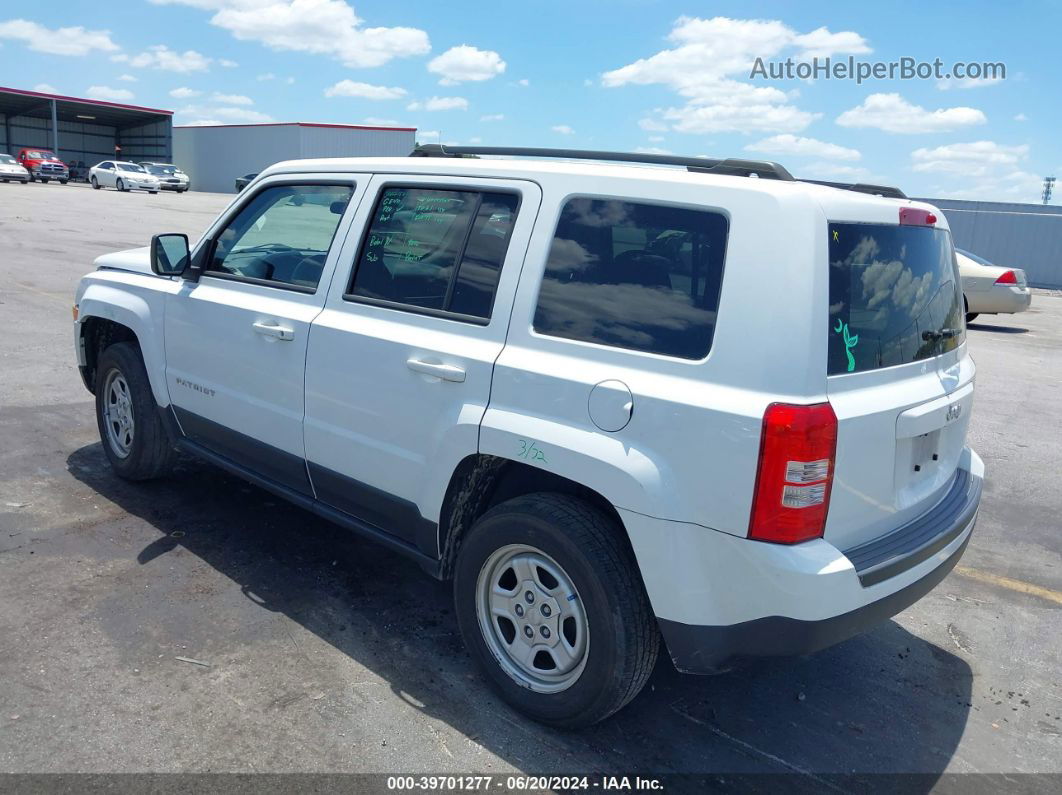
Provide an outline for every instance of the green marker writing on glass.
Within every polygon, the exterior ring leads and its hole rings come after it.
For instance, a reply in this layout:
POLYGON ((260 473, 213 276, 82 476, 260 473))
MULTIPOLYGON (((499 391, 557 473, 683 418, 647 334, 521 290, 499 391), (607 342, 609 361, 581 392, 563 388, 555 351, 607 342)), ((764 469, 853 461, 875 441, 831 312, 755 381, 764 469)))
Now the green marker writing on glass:
POLYGON ((848 324, 844 323, 838 318, 837 326, 834 331, 843 335, 843 340, 846 347, 846 353, 848 362, 847 371, 850 372, 854 371, 856 365, 852 350, 857 344, 859 339, 858 335, 850 335, 848 324))

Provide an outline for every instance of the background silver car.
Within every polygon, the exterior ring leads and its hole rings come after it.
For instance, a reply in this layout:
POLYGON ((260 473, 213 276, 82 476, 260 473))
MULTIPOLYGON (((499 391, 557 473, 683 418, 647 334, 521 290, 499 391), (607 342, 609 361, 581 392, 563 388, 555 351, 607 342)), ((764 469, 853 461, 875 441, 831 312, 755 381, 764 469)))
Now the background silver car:
POLYGON ((1027 285, 1025 272, 1020 269, 997 266, 970 252, 956 249, 956 254, 965 302, 966 319, 969 323, 980 314, 1019 313, 1027 310, 1031 303, 1031 293, 1027 285))

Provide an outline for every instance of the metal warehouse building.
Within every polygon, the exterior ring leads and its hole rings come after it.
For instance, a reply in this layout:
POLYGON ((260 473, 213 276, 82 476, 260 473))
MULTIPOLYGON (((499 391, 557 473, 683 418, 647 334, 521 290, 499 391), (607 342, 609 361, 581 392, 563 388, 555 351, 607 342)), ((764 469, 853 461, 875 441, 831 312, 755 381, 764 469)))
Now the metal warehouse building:
POLYGON ((943 211, 952 230, 956 247, 972 252, 998 265, 1024 269, 1030 285, 1040 287, 1062 289, 1062 206, 944 199, 920 199, 938 207, 943 211))
POLYGON ((33 147, 53 150, 62 161, 83 161, 88 167, 106 159, 169 161, 172 155, 172 111, 90 99, 70 97, 18 89, 0 87, 0 150, 16 156, 20 149, 33 147))
POLYGON ((192 190, 219 192, 234 192, 235 179, 246 174, 259 172, 276 162, 304 158, 368 156, 406 156, 414 149, 416 128, 382 127, 354 125, 292 122, 258 124, 177 126, 174 130, 174 161, 190 176, 192 190))

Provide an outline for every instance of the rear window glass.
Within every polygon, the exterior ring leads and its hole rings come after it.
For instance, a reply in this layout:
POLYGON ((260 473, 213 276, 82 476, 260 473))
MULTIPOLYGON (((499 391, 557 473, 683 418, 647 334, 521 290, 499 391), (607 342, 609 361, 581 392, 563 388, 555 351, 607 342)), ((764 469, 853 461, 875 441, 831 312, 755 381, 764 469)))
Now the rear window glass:
POLYGON ((936 356, 958 347, 963 338, 962 295, 949 232, 929 227, 847 223, 832 223, 828 225, 830 274, 828 369, 830 375, 870 370, 909 363, 936 356))
POLYGON ((689 359, 702 359, 709 352, 715 327, 727 235, 727 219, 717 212, 605 199, 573 198, 564 205, 552 243, 533 321, 536 333, 689 359))
POLYGON ((348 296, 358 297, 485 320, 490 318, 495 291, 517 213, 519 198, 516 194, 409 187, 385 188, 378 200, 348 296))

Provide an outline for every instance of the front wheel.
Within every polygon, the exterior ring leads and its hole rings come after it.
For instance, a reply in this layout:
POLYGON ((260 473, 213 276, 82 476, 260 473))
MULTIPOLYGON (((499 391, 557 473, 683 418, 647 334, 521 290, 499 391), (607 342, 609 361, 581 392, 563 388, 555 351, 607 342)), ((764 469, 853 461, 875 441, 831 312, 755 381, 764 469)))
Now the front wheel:
POLYGON ((59 181, 61 185, 65 185, 68 184, 68 180, 59 180, 59 181))
POLYGON ((965 315, 966 323, 969 324, 979 316, 979 313, 968 313, 965 315))
POLYGON ((96 177, 92 176, 90 180, 92 188, 95 190, 99 190, 101 186, 100 186, 96 177))
POLYGON ((152 195, 154 195, 158 194, 159 191, 155 190, 151 191, 148 192, 152 195))
POLYGON ((40 180, 42 184, 46 184, 50 181, 46 178, 41 178, 40 180))
POLYGON ((620 537, 624 530, 594 507, 576 498, 559 494, 531 494, 497 505, 476 522, 459 548, 454 581, 455 611, 465 643, 501 696, 516 709, 541 722, 561 728, 582 728, 604 719, 633 699, 647 681, 657 658, 659 635, 633 556, 620 537))
POLYGON ((174 449, 158 410, 139 349, 134 343, 124 342, 112 345, 102 352, 97 363, 95 390, 97 422, 104 450, 116 474, 127 480, 144 480, 158 477, 169 469, 174 457, 174 449))
POLYGON ((119 191, 125 191, 126 189, 123 180, 119 178, 116 183, 116 189, 119 191))

